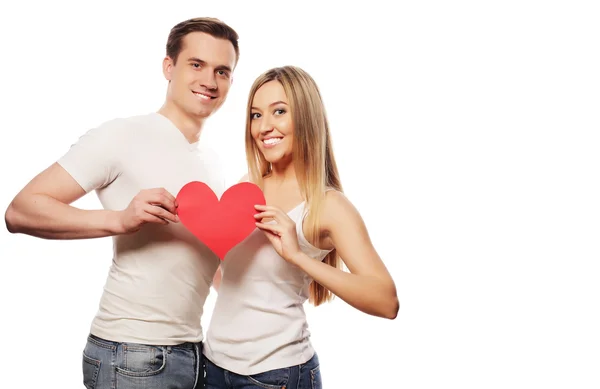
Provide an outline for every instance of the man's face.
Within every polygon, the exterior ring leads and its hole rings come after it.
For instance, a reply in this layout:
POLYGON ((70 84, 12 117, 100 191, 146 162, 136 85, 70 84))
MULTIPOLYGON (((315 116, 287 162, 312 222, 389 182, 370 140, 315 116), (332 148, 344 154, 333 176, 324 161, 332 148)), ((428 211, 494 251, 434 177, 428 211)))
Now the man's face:
POLYGON ((226 99, 232 80, 232 74, 236 61, 236 54, 232 44, 229 40, 215 38, 205 33, 194 32, 185 36, 182 41, 182 48, 175 65, 171 57, 164 58, 163 69, 166 78, 170 81, 169 92, 169 98, 186 114, 195 118, 206 118, 218 110, 226 99))

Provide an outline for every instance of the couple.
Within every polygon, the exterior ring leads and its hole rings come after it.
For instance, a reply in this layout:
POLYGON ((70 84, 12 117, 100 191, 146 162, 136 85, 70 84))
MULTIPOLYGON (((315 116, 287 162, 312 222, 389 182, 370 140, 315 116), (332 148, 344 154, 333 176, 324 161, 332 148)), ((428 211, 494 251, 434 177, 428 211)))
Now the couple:
POLYGON ((194 18, 175 25, 169 34, 162 71, 168 82, 166 101, 158 112, 109 121, 85 133, 57 162, 31 180, 14 198, 5 214, 8 231, 49 239, 84 239, 113 236, 114 256, 97 313, 83 352, 83 374, 85 387, 94 389, 179 388, 322 388, 318 357, 310 343, 303 303, 308 299, 317 306, 335 295, 367 314, 393 319, 400 308, 393 280, 372 244, 360 214, 342 193, 325 113, 317 86, 308 74, 292 66, 268 70, 255 81, 249 95, 245 133, 248 173, 243 179, 255 183, 263 190, 268 206, 256 206, 257 229, 220 260, 179 223, 175 195, 188 181, 204 181, 218 194, 224 192, 224 181, 211 154, 201 148, 199 140, 204 121, 224 104, 239 56, 238 35, 232 28, 215 18, 194 18), (206 337, 200 324, 204 304, 212 284, 219 293, 206 337), (69 205, 92 190, 96 191, 104 210, 82 210, 69 205), (342 258, 350 272, 341 271, 342 258))

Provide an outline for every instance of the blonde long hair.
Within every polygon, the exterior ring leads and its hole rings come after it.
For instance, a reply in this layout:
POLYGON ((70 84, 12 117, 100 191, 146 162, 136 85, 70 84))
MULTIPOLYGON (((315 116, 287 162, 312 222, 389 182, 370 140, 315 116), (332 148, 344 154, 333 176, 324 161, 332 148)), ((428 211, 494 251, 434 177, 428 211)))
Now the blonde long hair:
MULTIPOLYGON (((282 84, 288 100, 294 129, 293 161, 297 179, 308 208, 306 220, 308 228, 307 240, 318 247, 320 226, 319 214, 324 201, 326 189, 331 188, 343 192, 333 151, 327 116, 319 89, 315 81, 306 71, 294 66, 285 66, 271 69, 260 75, 253 84, 249 94, 247 107, 245 145, 250 181, 263 188, 263 178, 271 172, 271 167, 258 148, 251 134, 251 108, 255 93, 265 83, 276 80, 282 84)), ((315 281, 311 281, 309 301, 315 306, 331 300, 334 296, 331 292, 315 281)), ((335 249, 322 261, 336 268, 342 268, 342 263, 335 249)))

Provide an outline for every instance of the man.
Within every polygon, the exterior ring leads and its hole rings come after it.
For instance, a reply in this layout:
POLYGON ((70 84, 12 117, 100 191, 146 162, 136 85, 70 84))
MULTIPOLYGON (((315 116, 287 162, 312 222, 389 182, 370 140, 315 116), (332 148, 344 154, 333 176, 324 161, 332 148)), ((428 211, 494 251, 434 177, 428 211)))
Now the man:
POLYGON ((179 223, 175 195, 189 181, 204 181, 218 194, 224 192, 223 179, 215 167, 213 157, 200 147, 199 138, 206 119, 219 109, 226 99, 239 56, 238 35, 232 28, 217 19, 194 18, 175 25, 169 34, 163 66, 163 73, 168 82, 166 100, 158 112, 108 121, 88 131, 55 163, 31 180, 12 201, 4 215, 8 231, 49 239, 80 239, 113 236, 114 256, 97 314, 92 323, 89 337, 83 353, 84 385, 89 388, 203 388, 201 314, 214 275, 219 263, 218 258, 179 223), (82 210, 69 205, 92 190, 96 191, 104 210, 82 210))

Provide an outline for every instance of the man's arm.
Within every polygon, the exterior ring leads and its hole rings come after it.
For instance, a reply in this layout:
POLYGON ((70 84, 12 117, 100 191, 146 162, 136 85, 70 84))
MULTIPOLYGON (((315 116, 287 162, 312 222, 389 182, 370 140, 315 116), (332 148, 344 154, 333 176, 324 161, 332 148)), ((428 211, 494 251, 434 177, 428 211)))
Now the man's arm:
POLYGON ((97 210, 82 210, 69 205, 87 193, 58 163, 54 163, 31 180, 16 196, 7 208, 5 215, 6 228, 12 233, 22 233, 38 237, 50 239, 74 239, 103 237, 113 235, 119 232, 118 213, 113 211, 97 210))
POLYGON ((119 176, 123 158, 129 153, 128 144, 137 140, 130 137, 132 133, 126 120, 117 119, 105 123, 88 131, 80 137, 58 161, 32 179, 15 197, 6 210, 5 219, 7 229, 13 233, 21 233, 48 239, 76 239, 95 238, 128 233, 137 231, 145 223, 160 223, 165 224, 169 221, 177 222, 175 198, 163 188, 143 190, 133 198, 126 209, 118 211, 100 210, 81 210, 70 204, 93 190, 110 185, 119 176))
POLYGON ((124 211, 95 210, 83 210, 69 205, 84 195, 85 191, 60 164, 55 163, 31 180, 17 195, 10 204, 5 214, 6 228, 12 233, 22 233, 46 239, 79 239, 96 238, 128 233, 136 231, 147 222, 165 224, 169 221, 178 222, 175 198, 164 189, 154 189, 142 191, 136 196, 124 211))

